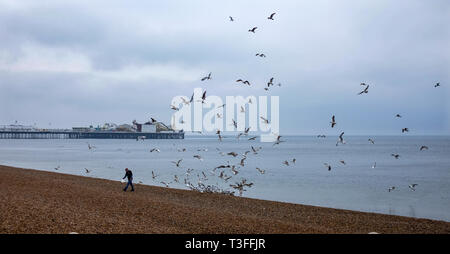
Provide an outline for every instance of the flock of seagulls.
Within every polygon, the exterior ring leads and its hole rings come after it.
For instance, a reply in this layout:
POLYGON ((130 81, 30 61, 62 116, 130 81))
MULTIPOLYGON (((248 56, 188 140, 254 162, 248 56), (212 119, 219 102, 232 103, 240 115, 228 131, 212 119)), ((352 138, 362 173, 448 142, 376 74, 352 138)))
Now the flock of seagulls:
MULTIPOLYGON (((203 182, 208 180, 212 176, 216 176, 226 183, 234 176, 238 175, 241 169, 246 166, 246 161, 251 153, 257 155, 262 148, 251 146, 251 149, 241 154, 233 151, 229 152, 223 152, 216 148, 220 155, 225 156, 229 156, 239 159, 239 163, 233 165, 229 163, 217 166, 210 170, 206 170, 208 174, 203 171, 197 174, 197 181, 195 186, 189 178, 193 173, 195 169, 187 168, 184 174, 184 184, 192 190, 203 192, 210 192, 234 195, 233 191, 221 189, 216 185, 205 185, 203 182)), ((229 186, 242 195, 246 188, 250 188, 254 184, 243 178, 229 186)), ((168 187, 174 182, 179 184, 180 180, 178 175, 174 175, 172 182, 164 181, 159 181, 163 186, 168 187)), ((346 144, 344 137, 344 130, 339 136, 335 146, 346 144)), ((361 83, 360 85, 365 87, 357 95, 369 94, 369 84, 361 83)), ((296 164, 296 159, 282 161, 282 165, 289 166, 296 164)), ((182 168, 183 159, 179 159, 175 161, 170 161, 178 168, 182 168)), ((235 83, 241 83, 244 85, 251 86, 250 81, 243 79, 237 79, 235 83)), ((264 90, 268 91, 270 87, 274 86, 274 76, 268 82, 264 90)), ((337 125, 336 116, 332 115, 330 123, 331 129, 337 125)), ((202 77, 199 81, 207 81, 212 79, 212 74, 210 71, 206 76, 202 77)), ((284 142, 279 134, 272 146, 278 145, 284 142)), ((243 136, 248 136, 250 128, 246 128, 244 132, 237 135, 237 139, 243 136)), ((193 93, 189 101, 183 99, 183 104, 188 105, 194 101, 194 95, 193 93)), ((266 173, 266 170, 256 166, 256 171, 262 175, 266 173)), ((223 136, 220 130, 216 130, 219 142, 223 140, 223 136)), ((328 171, 332 171, 332 165, 328 162, 323 164, 328 171)), ((248 32, 255 34, 258 28, 257 26, 249 28, 248 32)), ((156 182, 159 175, 151 170, 152 178, 156 182)), ((414 192, 418 184, 414 183, 407 186, 414 192)), ((160 149, 156 148, 152 148, 149 153, 161 153, 160 149)), ((203 93, 200 101, 204 104, 206 97, 206 89, 203 93)), ((204 159, 201 155, 197 154, 192 156, 202 162, 204 159)), ((270 123, 268 119, 264 117, 260 117, 262 123, 266 124, 270 123)), ((266 19, 274 21, 275 12, 269 15, 266 19)), ((263 53, 256 53, 255 56, 264 58, 267 56, 263 53)), ((178 111, 180 108, 174 105, 169 105, 172 110, 178 111)), ((397 186, 392 186, 388 188, 388 192, 396 190, 397 186)), ((396 159, 400 158, 399 154, 393 153, 390 155, 396 159)), ((402 133, 409 132, 409 128, 406 127, 401 129, 402 133)), ((424 145, 420 147, 420 151, 430 149, 424 145)), ((179 148, 177 152, 186 152, 187 148, 179 148)), ((97 148, 88 143, 88 149, 91 150, 97 148)), ((233 118, 232 125, 237 129, 237 123, 233 118)), ((370 138, 368 140, 371 144, 375 144, 374 139, 370 138)), ((236 18, 229 16, 230 22, 234 22, 236 18)), ((343 165, 348 165, 344 160, 338 161, 343 165)), ((86 168, 84 173, 88 174, 92 171, 86 168)), ((317 138, 326 138, 326 135, 318 135, 317 138)), ((395 118, 402 118, 401 114, 396 114, 395 118)), ((434 85, 435 89, 440 86, 440 82, 434 85)), ((155 118, 151 118, 152 123, 158 122, 155 118)), ((256 137, 249 137, 248 140, 256 140, 256 137)), ((372 169, 376 169, 376 162, 372 165, 372 169)), ((241 113, 245 113, 245 109, 241 107, 241 113)), ((207 151, 207 149, 198 149, 198 151, 207 151)), ((218 119, 223 115, 217 114, 218 119)), ((60 166, 54 169, 59 170, 60 166)), ((276 85, 281 86, 281 82, 276 85)), ((226 106, 224 104, 218 108, 226 106)))
MULTIPOLYGON (((369 84, 363 83, 359 84, 366 87, 361 91, 357 95, 367 94, 369 91, 369 84)), ((335 146, 337 146, 340 144, 345 144, 346 142, 343 137, 344 133, 342 131, 335 146)), ((337 125, 337 124, 335 115, 332 115, 330 123, 332 129, 333 128, 337 125)), ((415 189, 418 184, 413 183, 415 184, 411 184, 407 187, 413 191, 417 190, 415 189)), ((398 159, 402 156, 396 153, 391 153, 391 156, 396 159, 398 159)), ((401 129, 401 133, 406 133, 410 131, 409 128, 406 127, 401 129)), ((430 149, 429 148, 428 146, 422 145, 419 150, 421 151, 426 150, 430 149)), ((332 168, 329 163, 324 163, 325 166, 330 172, 332 168)), ((371 138, 367 138, 369 142, 374 145, 375 144, 375 140, 371 138)), ((396 189, 396 188, 397 187, 393 186, 388 188, 388 192, 390 192, 396 189)), ((375 169, 377 167, 377 163, 375 161, 371 169, 375 169)), ((397 114, 396 113, 395 118, 402 118, 402 114, 397 114)), ((324 135, 319 135, 316 137, 321 138, 326 138, 326 136, 324 135)), ((344 165, 346 165, 345 161, 341 160, 340 162, 344 165)), ((440 83, 436 83, 435 88, 440 86, 440 83)), ((285 160, 284 164, 287 165, 285 160)))

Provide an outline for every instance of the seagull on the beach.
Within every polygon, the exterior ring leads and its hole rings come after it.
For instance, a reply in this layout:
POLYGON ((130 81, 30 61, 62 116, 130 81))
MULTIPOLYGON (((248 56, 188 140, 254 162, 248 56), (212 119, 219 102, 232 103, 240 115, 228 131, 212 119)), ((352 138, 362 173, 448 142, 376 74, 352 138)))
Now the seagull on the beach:
POLYGON ((95 146, 90 145, 90 143, 86 143, 88 144, 88 149, 90 150, 96 148, 95 146))
POLYGON ((292 161, 293 164, 297 163, 296 162, 296 158, 293 158, 292 161))
POLYGON ((171 109, 177 111, 179 110, 179 108, 173 105, 171 105, 171 109))
POLYGON ((172 161, 172 163, 173 163, 178 167, 179 167, 182 160, 181 158, 180 160, 176 161, 172 161))
POLYGON ((372 167, 373 169, 376 168, 376 161, 372 167))
POLYGON ((396 158, 394 159, 397 159, 401 156, 398 154, 392 154, 390 155, 396 158))
POLYGON ((284 165, 289 166, 289 163, 286 159, 283 163, 284 165))
POLYGON ((159 175, 156 175, 152 170, 152 178, 155 179, 157 179, 155 178, 159 175))
POLYGON ((408 187, 413 191, 415 191, 415 187, 419 184, 410 184, 408 187))
POLYGON ((341 162, 343 165, 347 165, 346 164, 344 160, 340 160, 340 164, 341 162))
POLYGON ((420 151, 424 150, 428 150, 429 148, 426 146, 421 146, 420 149, 420 151))
POLYGON ((249 142, 251 140, 256 140, 257 136, 252 137, 248 138, 249 142))
POLYGON ((396 188, 397 187, 393 186, 389 188, 388 187, 388 192, 390 192, 396 188))
POLYGON ((58 170, 60 169, 60 168, 59 164, 58 166, 53 169, 58 170))
POLYGON ((367 140, 372 143, 373 144, 374 144, 374 140, 370 138, 367 140))
POLYGON ((327 171, 331 171, 331 165, 327 163, 324 163, 325 167, 329 170, 327 171))
POLYGON ((330 122, 331 124, 332 129, 336 124, 335 119, 335 115, 332 116, 332 121, 330 122))

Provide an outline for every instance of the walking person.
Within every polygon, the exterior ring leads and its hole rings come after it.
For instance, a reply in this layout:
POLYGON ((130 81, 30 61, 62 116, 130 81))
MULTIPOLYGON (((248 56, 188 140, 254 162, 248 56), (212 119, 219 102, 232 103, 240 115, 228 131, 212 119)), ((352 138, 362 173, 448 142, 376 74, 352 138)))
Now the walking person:
POLYGON ((132 183, 133 177, 132 171, 127 168, 125 170, 125 176, 123 178, 124 180, 127 176, 128 180, 126 187, 122 190, 125 191, 126 191, 129 185, 130 186, 132 187, 131 191, 134 191, 134 187, 132 183))

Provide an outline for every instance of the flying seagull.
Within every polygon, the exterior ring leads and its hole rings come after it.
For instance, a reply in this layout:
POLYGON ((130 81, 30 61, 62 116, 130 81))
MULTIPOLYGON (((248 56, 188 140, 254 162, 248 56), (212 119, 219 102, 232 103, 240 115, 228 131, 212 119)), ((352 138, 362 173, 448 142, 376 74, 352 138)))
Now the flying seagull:
POLYGON ((91 171, 86 168, 84 168, 86 173, 90 173, 91 171))
POLYGON ((397 159, 401 156, 398 154, 392 154, 390 155, 396 158, 394 159, 397 159))
POLYGON ((256 169, 257 169, 259 173, 264 174, 265 174, 265 170, 259 169, 261 168, 256 167, 256 169))
POLYGON ((260 117, 265 124, 269 124, 269 120, 263 117, 260 117))
POLYGON ((329 170, 327 171, 331 171, 331 165, 327 164, 329 163, 324 163, 325 167, 329 170))
POLYGON ((396 114, 397 119, 398 118, 399 118, 403 117, 399 114, 396 114))
POLYGON ((238 156, 238 154, 234 152, 230 152, 226 154, 229 155, 230 155, 234 157, 238 156))
POLYGON ((272 13, 267 19, 274 20, 273 18, 276 13, 272 13))
POLYGON ((265 57, 266 57, 266 55, 262 53, 258 53, 254 56, 265 57))
POLYGON ((388 187, 388 192, 390 192, 396 188, 397 187, 393 186, 389 188, 388 187))
POLYGON ((154 148, 149 151, 151 152, 158 152, 159 154, 160 150, 158 148, 154 148))
POLYGON ((402 128, 402 133, 407 132, 409 132, 409 129, 407 128, 402 128))
POLYGON ((163 181, 159 182, 164 185, 168 188, 170 183, 172 182, 167 183, 163 181))
POLYGON ((235 81, 238 82, 242 82, 243 84, 247 84, 249 87, 251 85, 249 81, 247 80, 243 81, 245 80, 239 79, 235 81))
POLYGON ((192 157, 199 159, 201 161, 203 161, 203 158, 199 155, 195 155, 192 157))
POLYGON ((173 163, 177 166, 175 167, 179 167, 182 160, 181 158, 180 160, 176 161, 172 161, 172 163, 173 163))
POLYGON ((424 150, 428 150, 429 148, 426 146, 421 146, 420 149, 420 151, 424 150))
POLYGON ((440 85, 439 81, 438 83, 435 84, 437 85, 434 85, 435 88, 440 86, 440 85))
POLYGON ((373 144, 374 144, 374 140, 370 138, 367 140, 372 143, 373 144))
POLYGON ((347 165, 346 164, 344 160, 340 160, 340 161, 343 165, 347 165))
POLYGON ((359 93, 357 94, 360 95, 364 93, 368 93, 368 91, 369 85, 367 85, 365 89, 359 93))
POLYGON ((206 98, 206 89, 203 93, 202 98, 202 102, 203 104, 206 98))
POLYGON ((413 191, 415 191, 415 187, 419 184, 410 184, 408 187, 413 191))
POLYGON ((237 123, 233 118, 232 120, 232 124, 236 129, 237 127, 237 123))
POLYGON ((276 140, 273 145, 274 146, 279 144, 283 142, 286 142, 279 139, 283 136, 278 135, 276 140))
POLYGON ((257 27, 252 27, 254 28, 247 30, 250 32, 255 33, 255 29, 256 31, 257 27))
POLYGON ((231 22, 234 21, 233 17, 231 16, 229 16, 231 22))
POLYGON ((332 129, 336 124, 335 120, 335 116, 333 114, 332 119, 332 121, 330 122, 331 124, 332 129))
POLYGON ((201 79, 201 81, 210 80, 211 78, 211 73, 212 75, 211 71, 209 74, 201 79))
POLYGON ((346 143, 343 138, 344 132, 342 132, 339 136, 339 138, 336 144, 337 147, 339 143, 345 144, 346 143))

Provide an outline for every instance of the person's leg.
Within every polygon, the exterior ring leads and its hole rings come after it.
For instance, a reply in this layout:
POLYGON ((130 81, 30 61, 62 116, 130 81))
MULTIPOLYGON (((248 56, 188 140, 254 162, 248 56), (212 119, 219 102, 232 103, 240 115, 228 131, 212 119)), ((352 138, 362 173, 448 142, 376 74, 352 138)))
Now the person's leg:
POLYGON ((128 181, 126 187, 123 189, 125 192, 130 184, 130 181, 128 181))
POLYGON ((133 191, 134 191, 134 187, 132 183, 132 181, 128 182, 130 183, 132 189, 130 190, 133 191))

